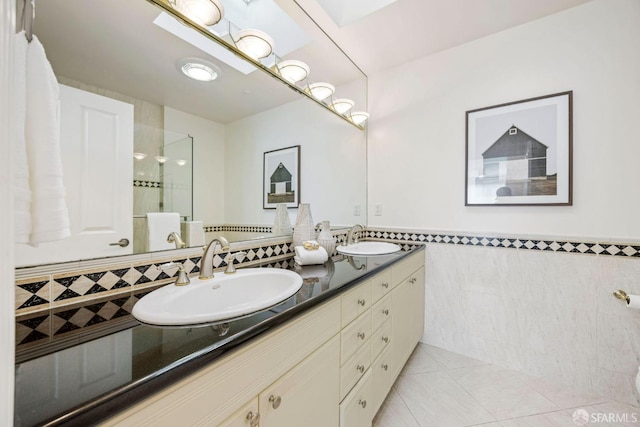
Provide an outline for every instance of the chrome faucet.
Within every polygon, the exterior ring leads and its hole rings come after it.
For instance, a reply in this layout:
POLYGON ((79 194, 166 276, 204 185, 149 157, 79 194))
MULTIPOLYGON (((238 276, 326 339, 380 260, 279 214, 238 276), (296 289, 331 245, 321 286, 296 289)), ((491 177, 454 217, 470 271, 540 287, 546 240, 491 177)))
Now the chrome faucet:
POLYGON ((216 247, 219 243, 223 251, 229 249, 229 242, 223 236, 218 236, 211 241, 206 248, 200 262, 200 270, 199 279, 211 279, 213 276, 213 259, 216 247))
POLYGON ((348 245, 358 243, 359 239, 359 235, 355 234, 357 229, 359 229, 359 231, 363 232, 365 228, 363 225, 359 224, 355 224, 348 232, 346 239, 345 245, 348 245))
POLYGON ((175 245, 177 249, 186 247, 186 243, 182 240, 179 233, 175 232, 171 232, 168 236, 167 238, 167 242, 170 243, 175 243, 175 245))

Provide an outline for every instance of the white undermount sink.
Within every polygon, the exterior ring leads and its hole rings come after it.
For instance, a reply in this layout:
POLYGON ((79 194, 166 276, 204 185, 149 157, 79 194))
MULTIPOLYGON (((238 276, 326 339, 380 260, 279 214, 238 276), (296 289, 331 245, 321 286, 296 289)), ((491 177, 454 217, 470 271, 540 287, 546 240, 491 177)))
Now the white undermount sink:
POLYGON ((192 279, 190 285, 178 286, 172 283, 149 293, 134 305, 132 313, 135 318, 145 323, 157 325, 188 325, 227 320, 262 310, 280 303, 295 294, 302 286, 302 277, 293 271, 274 268, 249 268, 238 270, 233 274, 216 273, 214 277, 208 280, 192 279))
POLYGON ((396 244, 384 242, 367 241, 365 242, 360 242, 344 246, 339 246, 335 249, 340 253, 345 255, 362 256, 369 256, 389 254, 400 251, 401 247, 396 244))

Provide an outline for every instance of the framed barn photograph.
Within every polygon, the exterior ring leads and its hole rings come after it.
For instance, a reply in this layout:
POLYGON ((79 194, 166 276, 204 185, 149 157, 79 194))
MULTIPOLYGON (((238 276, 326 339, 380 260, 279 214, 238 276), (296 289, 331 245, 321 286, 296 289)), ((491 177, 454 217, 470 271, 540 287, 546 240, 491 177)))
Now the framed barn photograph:
POLYGON ((572 205, 572 91, 568 91, 474 110, 466 111, 466 161, 465 206, 530 205, 572 205))
POLYGON ((286 203, 287 207, 294 208, 298 206, 300 198, 300 145, 269 151, 264 153, 263 174, 263 209, 275 209, 277 203, 286 203))

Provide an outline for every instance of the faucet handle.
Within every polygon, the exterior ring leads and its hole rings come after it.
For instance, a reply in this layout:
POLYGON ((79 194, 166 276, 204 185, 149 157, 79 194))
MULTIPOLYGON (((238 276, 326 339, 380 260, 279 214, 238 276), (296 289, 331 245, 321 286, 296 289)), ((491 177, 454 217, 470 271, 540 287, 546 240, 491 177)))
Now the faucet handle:
POLYGON ((182 263, 171 262, 155 266, 158 269, 164 271, 175 268, 177 268, 178 272, 177 277, 175 283, 176 286, 182 286, 190 284, 190 280, 182 263))
POLYGON ((236 269, 234 265, 233 261, 236 260, 240 261, 243 257, 247 255, 247 253, 245 252, 240 252, 232 253, 230 252, 224 259, 227 264, 227 267, 224 272, 226 274, 232 274, 236 272, 236 269))

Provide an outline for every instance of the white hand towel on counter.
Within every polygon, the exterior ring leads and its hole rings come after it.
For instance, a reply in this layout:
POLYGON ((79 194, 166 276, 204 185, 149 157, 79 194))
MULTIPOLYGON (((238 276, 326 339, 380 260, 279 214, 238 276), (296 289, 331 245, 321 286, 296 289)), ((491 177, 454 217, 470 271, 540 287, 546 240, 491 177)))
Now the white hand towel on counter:
POLYGON ((310 250, 306 249, 302 246, 297 246, 294 248, 295 252, 294 261, 299 265, 307 265, 322 264, 328 260, 328 255, 326 250, 322 247, 315 249, 310 250))
POLYGON ((60 147, 59 99, 59 86, 43 47, 35 35, 28 45, 26 55, 26 111, 25 134, 31 193, 31 229, 30 244, 35 246, 39 243, 57 240, 70 236, 69 215, 65 198, 60 147))
POLYGON ((12 126, 12 159, 14 170, 14 215, 15 243, 29 243, 31 231, 31 215, 30 211, 31 197, 31 192, 29 184, 29 171, 26 150, 25 128, 26 110, 26 57, 28 44, 24 31, 15 34, 13 58, 14 62, 14 82, 12 87, 14 103, 12 126))
POLYGON ((167 238, 171 232, 180 233, 180 217, 178 212, 156 212, 154 213, 147 213, 147 228, 148 232, 147 251, 153 251, 169 249, 175 249, 175 244, 173 243, 167 242, 167 238))
POLYGON ((188 248, 189 247, 205 246, 205 239, 203 223, 202 221, 186 221, 181 223, 181 236, 188 248))

